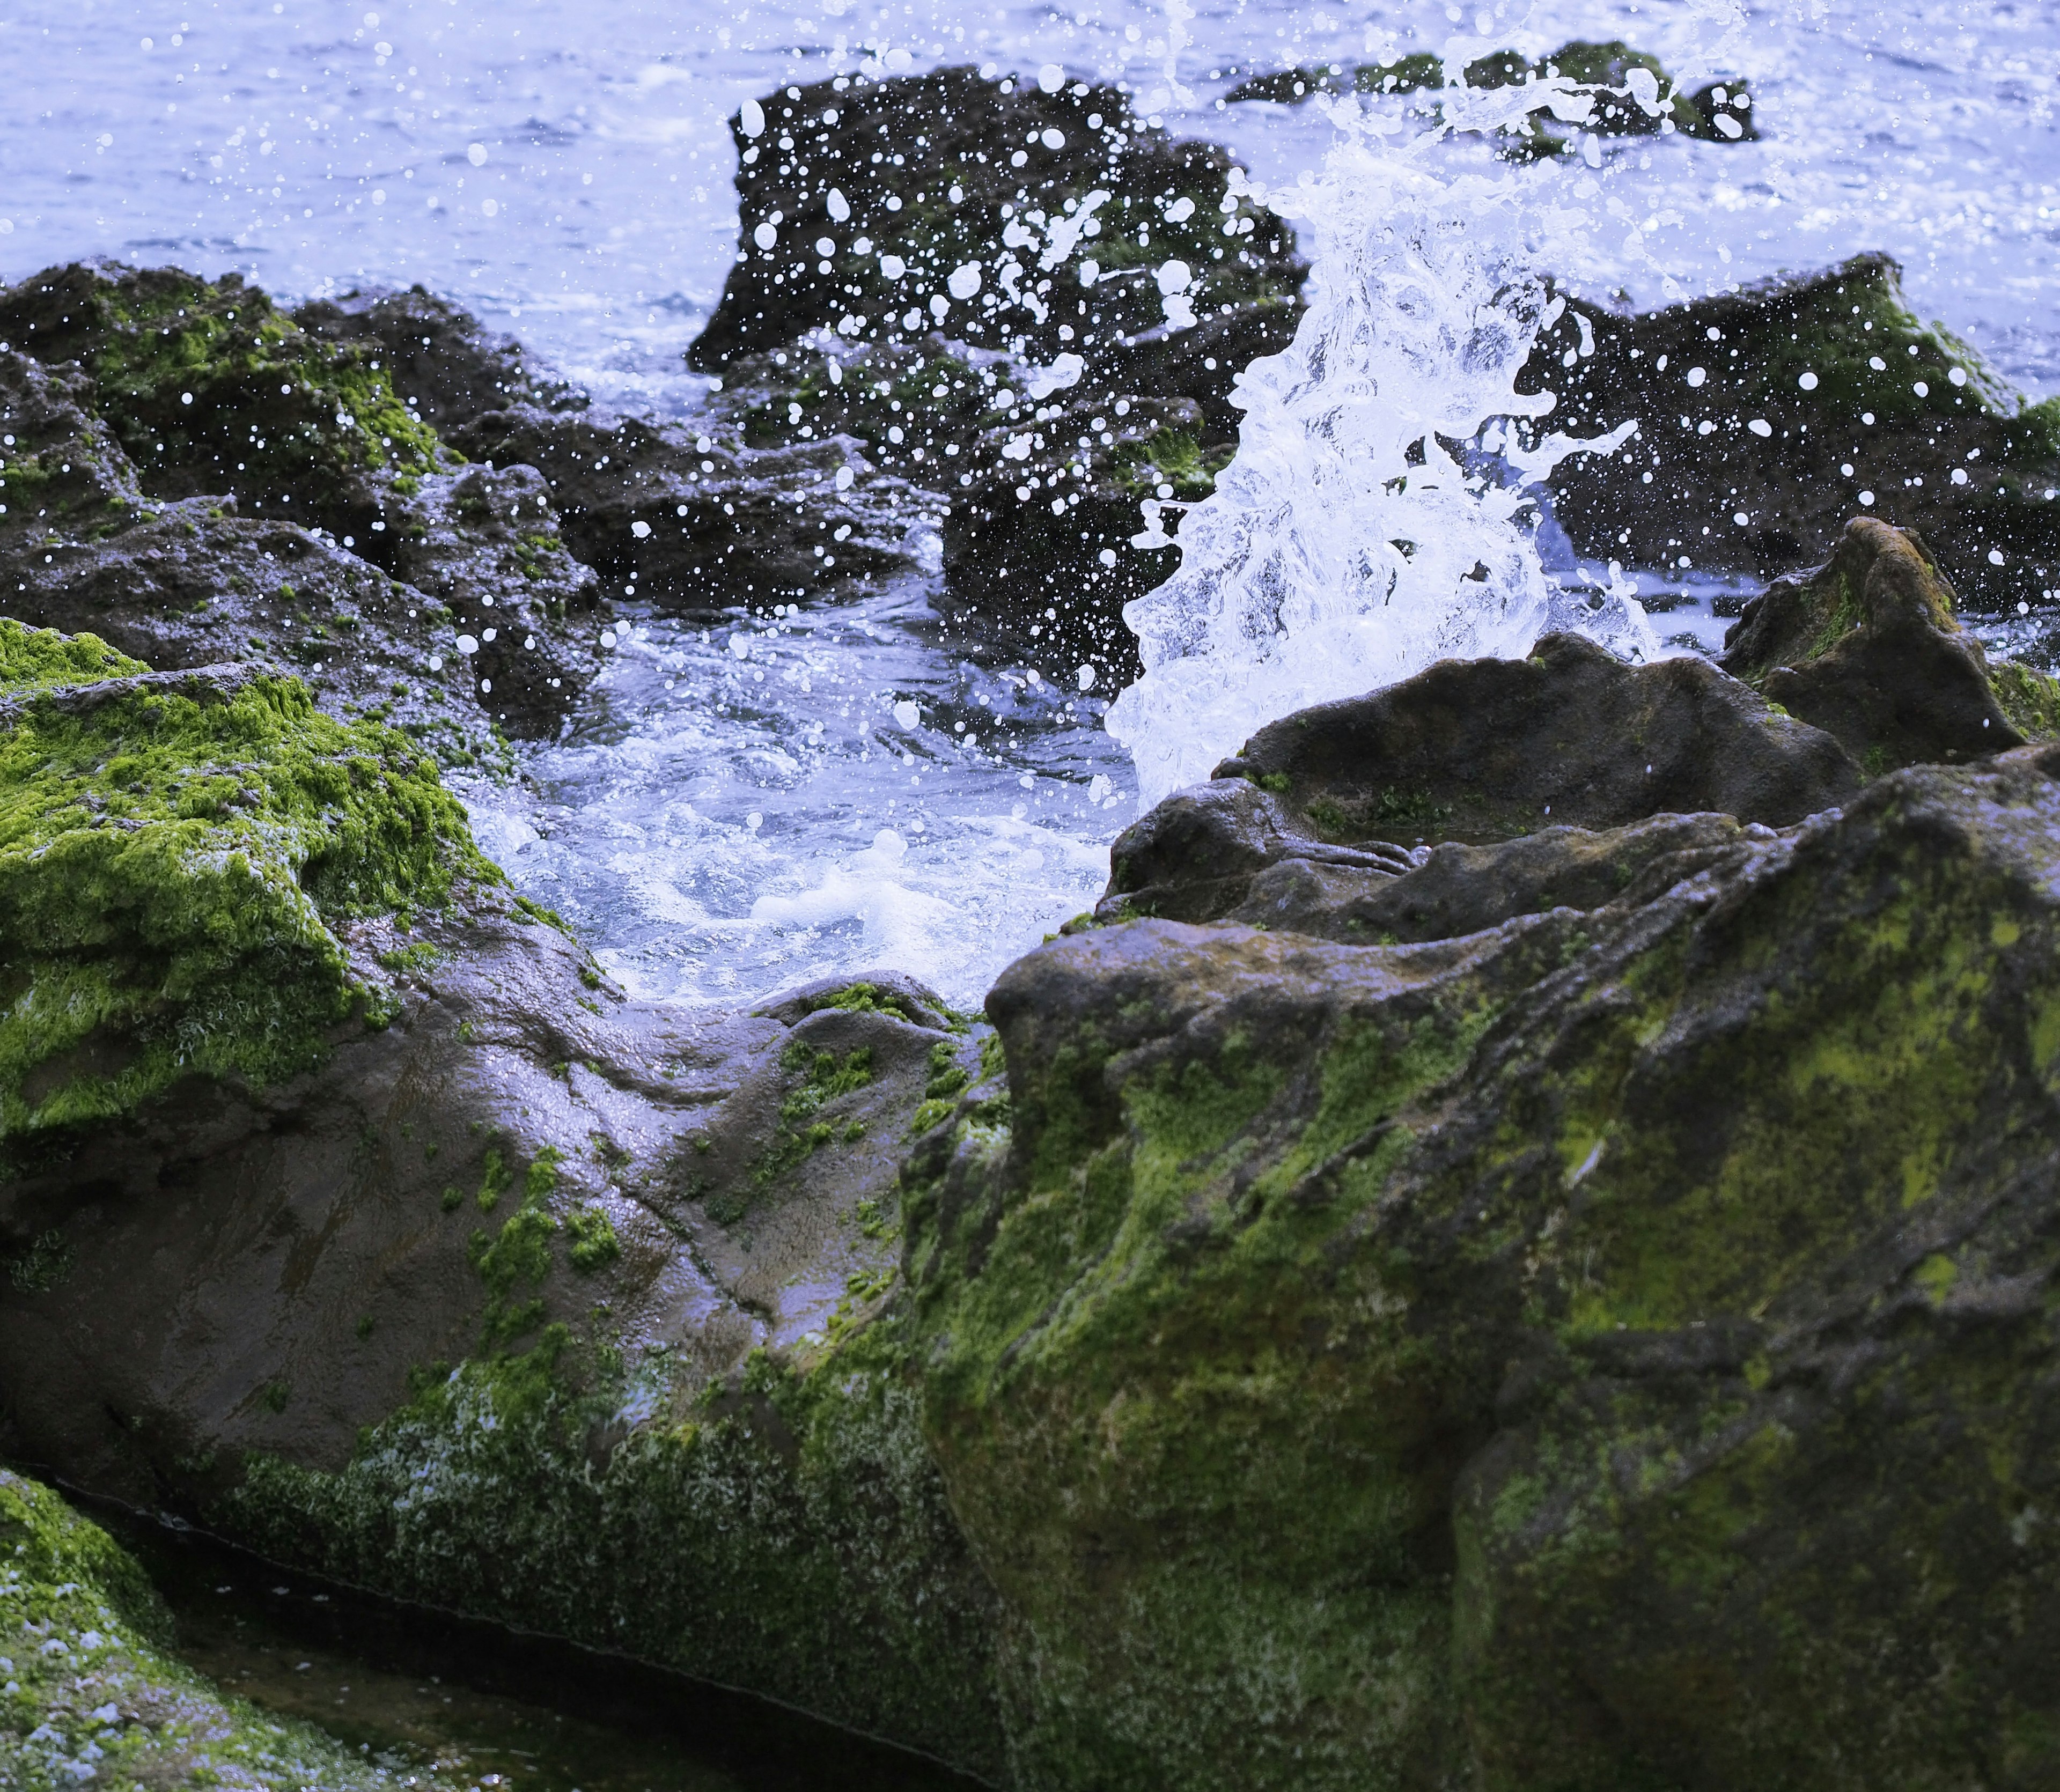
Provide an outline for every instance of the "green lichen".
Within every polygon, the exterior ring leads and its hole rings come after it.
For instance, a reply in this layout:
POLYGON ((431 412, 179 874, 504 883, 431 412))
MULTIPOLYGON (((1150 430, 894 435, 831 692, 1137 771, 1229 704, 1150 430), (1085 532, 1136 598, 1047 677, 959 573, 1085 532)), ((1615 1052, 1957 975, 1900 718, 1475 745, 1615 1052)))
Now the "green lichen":
POLYGON ((573 1241, 568 1255, 574 1268, 582 1273, 593 1273, 615 1260, 621 1255, 621 1244, 609 1216, 602 1210, 590 1207, 573 1210, 566 1223, 573 1241))
POLYGON ((319 1062, 335 1029, 356 1016, 379 1018, 386 998, 351 968, 331 925, 356 916, 447 903, 461 880, 493 881, 498 876, 473 846, 462 810, 402 736, 369 723, 342 723, 318 712, 298 682, 269 677, 76 696, 65 681, 81 658, 126 676, 135 664, 44 631, 6 633, 10 669, 29 694, 0 744, 0 1138, 102 1120, 128 1112, 189 1073, 274 1081, 319 1062))
POLYGON ((174 1656, 172 1618, 133 1558, 46 1487, 0 1469, 0 1783, 30 1789, 90 1783, 130 1792, 161 1788, 234 1786, 258 1792, 298 1792, 315 1785, 329 1792, 364 1792, 410 1784, 428 1792, 457 1785, 433 1767, 402 1775, 369 1761, 303 1722, 273 1718, 216 1689, 174 1656))
POLYGON ((662 1352, 636 1360, 553 1327, 535 1350, 425 1372, 409 1405, 365 1434, 351 1463, 332 1474, 261 1455, 248 1460, 240 1487, 211 1509, 211 1520, 274 1557, 391 1594, 561 1636, 758 1692, 872 1733, 888 1734, 998 1782, 1004 1757, 992 1666, 996 1621, 992 1595, 966 1550, 922 1439, 900 1322, 891 1311, 847 1328, 838 1343, 796 1363, 759 1355, 734 1379, 705 1386, 662 1352))
POLYGON ((6 297, 6 333, 40 357, 77 360, 94 380, 93 405, 133 461, 147 492, 169 496, 232 491, 251 509, 370 533, 378 505, 369 477, 397 473, 420 473, 457 459, 398 397, 376 350, 310 336, 236 276, 211 283, 174 269, 102 271, 72 267, 50 281, 26 281, 6 297))

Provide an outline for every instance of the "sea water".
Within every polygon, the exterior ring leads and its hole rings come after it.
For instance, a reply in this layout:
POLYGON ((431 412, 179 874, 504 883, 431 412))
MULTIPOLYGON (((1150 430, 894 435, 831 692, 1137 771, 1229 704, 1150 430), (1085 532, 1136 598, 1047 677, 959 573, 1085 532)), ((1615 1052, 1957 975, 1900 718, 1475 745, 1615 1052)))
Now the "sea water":
POLYGON ((937 0, 685 7, 632 0, 17 0, 0 17, 0 277, 96 253, 246 276, 288 301, 365 285, 420 283, 472 309, 614 407, 685 416, 707 397, 680 359, 718 296, 734 248, 733 154, 725 121, 745 97, 836 72, 892 73, 960 62, 1123 81, 1172 130, 1223 140, 1319 253, 1309 339, 1354 340, 1356 354, 1259 369, 1247 446, 1209 513, 1190 516, 1186 584, 1145 605, 1140 625, 1165 643, 1214 634, 1197 687, 1133 696, 1187 727, 1140 768, 1106 728, 1103 701, 975 658, 938 636, 923 574, 856 603, 703 625, 634 617, 565 740, 527 752, 517 788, 469 792, 482 837, 523 889, 568 913, 632 988, 684 1000, 745 1001, 808 976, 893 964, 970 1004, 1008 960, 1092 899, 1137 798, 1196 772, 1247 724, 1335 682, 1397 676, 1435 650, 1510 651, 1572 590, 1604 596, 1614 642, 1631 653, 1708 649, 1728 590, 1701 569, 1696 589, 1556 553, 1512 499, 1526 469, 1471 455, 1404 513, 1375 496, 1412 419, 1367 396, 1368 379, 1408 385, 1491 451, 1544 276, 1647 305, 1882 248, 1902 258, 1916 309, 1948 323, 2031 397, 2060 389, 2060 12, 2051 4, 1735 5, 1729 0, 1356 6, 1218 0, 957 6, 937 0), (1683 81, 1747 76, 1763 141, 1738 146, 1651 138, 1597 146, 1597 163, 1510 170, 1462 132, 1434 139, 1386 108, 1223 104, 1238 77, 1293 63, 1358 63, 1427 47, 1457 62, 1505 46, 1535 54, 1571 38, 1623 38, 1659 55, 1683 81), (1473 222, 1410 297, 1380 231, 1464 212, 1473 222), (1489 574, 1473 604, 1454 605, 1447 565, 1470 549, 1489 574), (1278 604, 1299 648, 1259 647, 1248 622, 1278 604), (1319 535, 1297 510, 1344 494, 1351 525, 1319 535), (1363 619, 1391 579, 1408 613, 1383 634, 1363 619), (1380 562, 1409 523, 1440 561, 1380 562), (1317 465, 1349 425, 1372 435, 1317 465))

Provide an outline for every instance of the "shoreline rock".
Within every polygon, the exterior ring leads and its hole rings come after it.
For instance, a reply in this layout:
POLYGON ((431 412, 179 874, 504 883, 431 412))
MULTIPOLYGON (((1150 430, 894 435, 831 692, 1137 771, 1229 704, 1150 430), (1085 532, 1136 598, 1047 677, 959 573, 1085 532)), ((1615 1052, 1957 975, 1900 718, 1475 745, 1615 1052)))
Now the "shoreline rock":
POLYGON ((1519 388, 1559 395, 1547 428, 1579 437, 1638 418, 1640 429, 1615 456, 1572 457, 1550 480, 1554 515, 1583 555, 1634 565, 1788 573, 1828 550, 1864 492, 1880 518, 1942 544, 1951 582, 1970 602, 1994 609, 2060 574, 2060 399, 2026 408, 1942 325, 1920 325, 1902 295, 1898 265, 1878 254, 1857 257, 1834 269, 1630 315, 1573 297, 1539 339, 1519 388))

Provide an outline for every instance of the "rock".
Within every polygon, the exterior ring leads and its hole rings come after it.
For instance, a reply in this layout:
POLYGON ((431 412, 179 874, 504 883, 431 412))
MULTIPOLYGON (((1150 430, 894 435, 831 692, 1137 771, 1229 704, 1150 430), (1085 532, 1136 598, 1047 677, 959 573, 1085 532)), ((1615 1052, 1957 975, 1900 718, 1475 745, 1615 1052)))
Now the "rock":
POLYGON ((1582 554, 1633 563, 1778 573, 1812 564, 1829 548, 1858 501, 1884 519, 1949 545, 1943 565, 1957 589, 1980 608, 2034 595, 2060 573, 2060 399, 2027 408, 1941 325, 1921 326, 1902 297, 1898 263, 1872 254, 1802 280, 1772 281, 1634 316, 1573 297, 1541 335, 1518 386, 1558 395, 1548 428, 1576 437, 1602 433, 1635 417, 1640 431, 1614 456, 1573 456, 1551 478, 1555 514, 1582 554))
POLYGON ((1343 868, 1349 872, 1385 879, 1409 870, 1413 861, 1407 851, 1381 843, 1363 850, 1322 842, 1299 817, 1291 817, 1282 797, 1247 779, 1230 776, 1173 793, 1123 833, 1112 848, 1112 880, 1096 916, 1111 920, 1147 915, 1188 921, 1216 920, 1247 901, 1259 873, 1284 861, 1343 868))
POLYGON ((755 1016, 629 1002, 547 912, 509 896, 426 763, 395 732, 323 716, 297 686, 242 669, 155 675, 99 643, 2 625, 0 650, 12 724, 0 738, 0 971, 11 1002, 0 1029, 0 1383, 13 1450, 89 1493, 178 1513, 278 1560, 745 1686, 991 1773, 999 1759, 988 1594, 950 1518, 890 1352, 900 1163, 910 1127, 947 1113, 979 1063, 980 1043, 921 985, 888 976, 804 991, 755 1016))
POLYGON ((1234 450, 1229 445, 1202 445, 1206 428, 1202 407, 1189 399, 1129 399, 1106 393, 1017 413, 975 444, 970 487, 956 497, 943 523, 946 587, 937 607, 962 636, 985 650, 1048 668, 1068 681, 1087 666, 1099 688, 1113 693, 1140 674, 1137 640, 1121 617, 1124 604, 1161 584, 1178 566, 1172 547, 1139 545, 1148 501, 1156 515, 1160 491, 1184 505, 1207 495, 1234 450))
POLYGON ((1810 575, 1779 580, 1748 604, 1727 637, 1723 666, 1791 714, 1833 735, 1870 776, 1918 762, 1947 762, 1991 754, 2054 735, 2060 721, 2060 681, 2030 668, 2006 661, 1992 670, 1980 645, 1962 629, 1955 617, 1956 596, 1921 537, 1863 516, 1850 520, 1830 561, 1810 575))
MULTIPOLYGON (((367 461, 352 473, 365 541, 286 521, 275 492, 271 517, 244 517, 235 495, 166 499, 224 469, 189 457, 170 478, 138 472, 117 434, 135 432, 130 405, 136 317, 182 295, 206 301, 191 328, 201 336, 234 313, 256 320, 259 363, 289 355, 336 372, 258 293, 231 283, 206 288, 182 275, 69 269, 0 294, 26 337, 86 353, 91 368, 0 349, 0 595, 8 612, 37 625, 96 632, 135 656, 165 668, 243 655, 304 676, 333 710, 396 720, 453 766, 505 761, 501 727, 516 736, 554 736, 598 667, 599 592, 593 574, 569 556, 541 477, 525 469, 471 470, 418 425, 432 452, 412 470, 367 461), (470 665, 461 641, 486 649, 470 665)), ((323 481, 289 443, 271 467, 321 517, 323 481)), ((362 371, 383 378, 376 356, 362 371)), ((362 344, 333 353, 361 358, 362 344)))
POLYGON ((105 425, 93 413, 93 385, 78 369, 62 364, 50 369, 23 354, 0 350, 0 538, 41 540, 77 533, 97 533, 118 528, 136 513, 143 500, 134 469, 105 425))
POLYGON ((1667 823, 1707 868, 1584 912, 1563 908, 1432 945, 1349 946, 1236 927, 1143 920, 1054 941, 1012 966, 989 996, 1008 1080, 976 1086, 909 1165, 905 1250, 927 1435, 957 1517, 995 1586, 1015 1783, 1088 1787, 1119 1760, 1137 1782, 1228 1788, 1395 1786, 1904 1788, 2044 1782, 2053 1772, 2052 1601, 2060 1544, 2035 1519, 2051 1499, 2054 1129, 2043 1016, 2060 997, 2060 754, 2032 747, 1980 765, 1897 772, 1785 834, 1667 823))
POLYGON ((987 78, 963 66, 883 81, 840 77, 750 102, 732 123, 739 154, 740 253, 713 318, 688 355, 691 365, 709 370, 832 329, 854 343, 920 337, 942 325, 956 340, 1044 359, 1067 353, 1089 357, 1110 341, 1247 304, 1294 298, 1304 273, 1288 228, 1236 194, 1227 153, 1215 145, 1176 141, 1132 114, 1125 93, 1115 87, 987 78))
POLYGON ((94 403, 154 499, 230 494, 246 511, 325 528, 383 563, 391 545, 377 538, 386 486, 445 465, 435 432, 400 401, 387 371, 360 345, 336 345, 305 333, 235 273, 210 284, 176 269, 139 270, 74 264, 35 275, 0 293, 0 341, 47 365, 78 361, 91 379, 94 403))
POLYGON ((858 441, 835 437, 765 451, 724 446, 683 426, 589 411, 571 415, 526 407, 486 413, 455 433, 466 452, 492 465, 526 465, 544 474, 569 547, 616 590, 677 610, 701 612, 836 595, 909 570, 936 569, 938 497, 896 479, 878 477, 858 441))
MULTIPOLYGON (((1573 41, 1532 62, 1511 50, 1494 53, 1465 65, 1460 78, 1468 88, 1487 90, 1523 84, 1526 80, 1560 75, 1604 90, 1582 128, 1605 137, 1651 135, 1674 131, 1701 140, 1737 142, 1758 138, 1748 85, 1740 79, 1709 84, 1685 97, 1657 58, 1616 39, 1604 42, 1573 41), (1652 77, 1649 109, 1628 81, 1634 70, 1652 77)), ((1388 64, 1291 69, 1248 78, 1224 97, 1231 102, 1260 100, 1299 105, 1321 94, 1407 94, 1440 90, 1447 84, 1443 60, 1437 54, 1419 51, 1388 64)), ((1535 153, 1559 154, 1569 146, 1571 135, 1549 114, 1531 133, 1535 153)))
POLYGON ((396 570, 423 596, 409 605, 436 617, 431 652, 445 661, 449 684, 475 696, 481 708, 517 738, 556 735, 600 667, 599 633, 609 609, 594 571, 573 557, 561 534, 563 525, 542 473, 521 465, 426 476, 392 513, 399 541, 396 570))
POLYGON ((523 403, 568 411, 585 409, 587 397, 561 379, 531 373, 523 346, 512 337, 485 330, 471 314, 417 285, 403 292, 376 289, 307 302, 292 313, 293 321, 309 334, 328 341, 365 345, 374 351, 399 394, 434 429, 446 433, 486 413, 523 403))
POLYGON ((721 305, 689 360, 724 372, 724 398, 749 444, 772 449, 848 431, 878 465, 937 491, 946 585, 937 607, 980 650, 1072 677, 1086 665, 1112 689, 1138 669, 1121 605, 1168 576, 1172 557, 1164 546, 1132 547, 1149 526, 1139 501, 1170 481, 1184 503, 1207 493, 1237 437, 1231 386, 1244 367, 1292 337, 1303 273, 1292 237, 1216 145, 1177 142, 1133 116, 1116 90, 986 80, 962 68, 916 78, 824 82, 755 105, 769 134, 754 138, 739 115, 741 250, 721 305), (1045 491, 1077 480, 1085 509, 1055 525, 1045 491), (1167 464, 1140 489, 1133 470, 1155 453, 1167 464), (813 249, 820 237, 836 253, 792 260, 789 243, 813 249))
MULTIPOLYGON (((0 1706, 0 1772, 10 1785, 49 1786, 91 1782, 140 1786, 230 1786, 265 1792, 297 1792, 310 1784, 345 1792, 393 1786, 389 1770, 304 1722, 264 1713, 202 1679, 174 1654, 174 1621, 135 1561, 98 1527, 71 1511, 50 1488, 0 1469, 0 1530, 12 1571, 0 1585, 0 1618, 10 1638, 6 1704, 0 1706)), ((453 1792, 460 1782, 434 1766, 414 1776, 429 1792, 453 1792)))
POLYGON ((1630 667, 1579 637, 1545 636, 1527 661, 1443 661, 1386 691, 1313 708, 1265 727, 1216 775, 1245 777, 1281 796, 1288 816, 1310 837, 1347 842, 1494 841, 1555 824, 1608 828, 1659 813, 1719 812, 1781 826, 1841 802, 1858 787, 1854 767, 1826 734, 1774 712, 1751 690, 1697 657, 1630 667))
POLYGON ((1451 843, 1415 851, 1407 864, 1356 865, 1319 853, 1276 858, 1249 879, 1241 900, 1224 918, 1264 928, 1360 944, 1413 944, 1460 938, 1518 918, 1563 908, 1587 911, 1615 904, 1649 901, 1683 880, 1723 865, 1772 836, 1766 827, 1716 815, 1662 816, 1602 832, 1555 826, 1520 839, 1484 847, 1451 843))

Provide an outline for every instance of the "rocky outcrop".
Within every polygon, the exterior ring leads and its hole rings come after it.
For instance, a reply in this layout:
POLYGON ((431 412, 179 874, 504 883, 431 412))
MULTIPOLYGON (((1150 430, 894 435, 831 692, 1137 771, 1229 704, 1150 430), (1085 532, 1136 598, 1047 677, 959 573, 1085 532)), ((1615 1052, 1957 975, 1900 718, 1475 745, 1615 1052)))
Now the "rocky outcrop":
POLYGON ((182 1512, 255 1548, 379 1591, 489 1615, 751 1688, 984 1769, 996 1761, 988 1595, 951 1523, 903 1386, 831 1347, 878 1313, 894 1277, 900 1163, 910 1127, 945 1112, 977 1068, 979 1044, 932 993, 900 976, 808 988, 761 1015, 673 1010, 627 1001, 548 913, 513 897, 473 848, 461 810, 402 735, 322 714, 297 685, 245 667, 155 674, 90 637, 62 637, 0 622, 0 974, 10 1001, 0 1033, 0 1386, 10 1453, 101 1496, 182 1512))
POLYGON ((693 365, 721 371, 748 441, 770 449, 848 432, 881 467, 934 492, 945 580, 936 607, 967 641, 1072 678, 1084 666, 1113 689, 1139 669, 1121 605, 1168 577, 1174 556, 1162 546, 1137 546, 1144 501, 1170 485, 1184 502, 1207 493, 1237 439, 1231 386, 1246 365, 1292 337, 1304 271, 1288 226, 1266 211, 1220 146, 1176 141, 1135 114, 1119 90, 944 70, 917 78, 826 82, 756 102, 733 122, 740 154, 740 253, 716 316, 689 355, 693 365))
POLYGON ((982 75, 965 66, 884 81, 840 77, 750 102, 731 123, 739 155, 740 253, 713 318, 689 355, 692 365, 716 370, 740 356, 790 347, 816 330, 834 331, 855 343, 920 337, 942 325, 954 340, 1048 360, 1065 353, 1091 358, 1102 345, 1179 321, 1295 296, 1303 272, 1290 234, 1236 196, 1228 154, 1216 145, 1176 141, 1132 113, 1127 94, 1113 86, 982 75))
POLYGON ((292 313, 293 322, 312 336, 331 341, 360 345, 377 356, 396 389, 419 415, 440 432, 448 433, 487 413, 522 404, 565 410, 585 409, 587 395, 561 380, 531 369, 521 345, 510 336, 486 330, 468 313, 417 285, 402 292, 374 289, 308 302, 292 313))
POLYGON ((1810 564, 1828 549, 1856 505, 1941 544, 1952 584, 1973 604, 1991 609, 2038 594, 2060 570, 2060 400, 2027 407, 1942 326, 1920 325, 1902 295, 1899 266, 1886 255, 1866 255, 1809 278, 1768 282, 1643 314, 1571 298, 1539 338, 1519 388, 1557 394, 1549 428, 1579 437, 1638 420, 1639 431, 1615 455, 1573 457, 1551 478, 1555 515, 1583 553, 1632 564, 1783 573, 1810 564))
POLYGON ((1956 595, 1921 537, 1867 517, 1851 520, 1831 560, 1810 575, 1777 581, 1747 606, 1727 637, 1722 665, 1792 714, 1834 735, 1870 776, 1909 764, 1978 758, 2054 734, 2060 720, 2060 683, 2034 669, 2007 661, 1991 666, 1981 646, 1958 623, 1956 595))
MULTIPOLYGON (((1603 90, 1580 127, 1606 138, 1679 133, 1704 141, 1740 142, 1759 138, 1748 83, 1735 78, 1707 85, 1685 95, 1656 58, 1618 40, 1599 42, 1576 40, 1532 61, 1511 50, 1494 53, 1463 65, 1459 78, 1468 88, 1487 90, 1522 84, 1528 80, 1562 75, 1603 90)), ((1230 103, 1259 100, 1299 105, 1323 94, 1427 94, 1432 98, 1447 84, 1444 60, 1433 53, 1417 52, 1387 64, 1297 67, 1247 78, 1224 97, 1230 103)), ((1570 146, 1572 134, 1556 117, 1547 116, 1511 148, 1522 154, 1560 154, 1570 146)))
POLYGON ((877 472, 859 441, 834 436, 757 450, 677 425, 590 411, 570 414, 528 407, 485 413, 455 433, 466 453, 493 465, 531 465, 544 476, 572 551, 600 573, 612 593, 640 597, 676 611, 717 613, 741 602, 756 607, 848 593, 886 577, 936 565, 935 529, 941 501, 932 493, 877 472))
POLYGON ((0 588, 6 613, 38 626, 96 633, 130 654, 165 669, 236 657, 300 676, 333 712, 393 720, 446 764, 505 769, 505 736, 555 735, 598 668, 601 595, 593 573, 567 553, 549 488, 533 470, 470 469, 397 393, 377 338, 336 345, 305 333, 233 278, 208 285, 176 270, 54 269, 0 293, 0 334, 14 330, 16 346, 0 353, 0 588))
POLYGON ((1905 770, 1787 832, 1686 828, 1701 864, 1589 908, 1564 906, 1431 945, 1350 946, 1233 926, 1138 920, 1049 944, 1011 968, 988 1000, 1008 1064, 911 1163, 906 1259, 929 1437, 958 1517, 1007 1614, 1000 1661, 1016 1784, 1090 1786, 1108 1769, 1195 1787, 2034 1785, 2050 1776, 2050 1595, 2060 1563, 2038 1512, 2050 1499, 2054 1123, 2046 1013, 2055 999, 2060 759, 2030 748, 1979 767, 1905 770))

